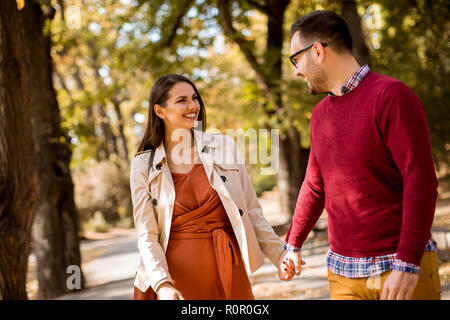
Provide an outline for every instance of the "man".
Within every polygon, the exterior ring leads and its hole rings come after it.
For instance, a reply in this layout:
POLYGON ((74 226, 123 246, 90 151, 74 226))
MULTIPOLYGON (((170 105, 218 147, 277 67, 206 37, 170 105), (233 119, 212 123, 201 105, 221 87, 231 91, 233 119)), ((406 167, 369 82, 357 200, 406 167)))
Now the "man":
POLYGON ((329 93, 314 109, 311 118, 311 147, 306 175, 301 188, 291 226, 286 239, 286 257, 294 262, 297 276, 301 271, 301 247, 325 207, 327 211, 330 248, 327 257, 328 276, 331 299, 440 299, 440 288, 436 243, 431 237, 431 230, 437 196, 437 180, 431 153, 427 123, 422 104, 413 91, 400 81, 371 71, 367 65, 360 66, 352 55, 352 41, 348 27, 342 17, 330 11, 314 11, 295 22, 291 29, 291 61, 295 67, 295 74, 306 81, 311 94, 329 93))

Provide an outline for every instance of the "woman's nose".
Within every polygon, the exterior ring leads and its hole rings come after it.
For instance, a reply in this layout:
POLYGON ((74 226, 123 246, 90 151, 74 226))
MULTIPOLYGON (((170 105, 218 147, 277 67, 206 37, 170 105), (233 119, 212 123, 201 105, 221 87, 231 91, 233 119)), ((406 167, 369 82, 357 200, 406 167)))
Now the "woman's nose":
POLYGON ((191 100, 191 102, 190 100, 187 108, 189 109, 193 109, 198 110, 200 108, 200 104, 199 104, 198 100, 191 100))

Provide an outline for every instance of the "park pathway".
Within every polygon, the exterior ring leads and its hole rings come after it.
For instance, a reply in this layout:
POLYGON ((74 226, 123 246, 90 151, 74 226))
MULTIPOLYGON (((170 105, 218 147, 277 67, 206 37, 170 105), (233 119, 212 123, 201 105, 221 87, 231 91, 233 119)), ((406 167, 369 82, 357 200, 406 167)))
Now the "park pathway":
MULTIPOLYGON (((97 257, 82 265, 86 278, 88 289, 78 292, 61 296, 56 299, 74 299, 78 300, 97 299, 132 299, 134 275, 139 261, 139 253, 136 246, 136 237, 133 230, 130 235, 117 236, 113 239, 82 242, 81 249, 83 253, 96 252, 97 257)), ((267 259, 265 264, 256 272, 249 276, 256 299, 323 299, 329 298, 325 262, 326 247, 318 248, 315 253, 304 257, 308 266, 304 268, 301 277, 297 277, 289 282, 279 281, 275 266, 267 259)))
MULTIPOLYGON (((61 300, 120 299, 133 299, 133 286, 135 271, 139 262, 139 253, 137 247, 137 238, 134 230, 116 229, 104 235, 104 239, 94 240, 81 240, 81 247, 83 262, 82 268, 86 278, 87 289, 82 291, 64 295, 57 298, 61 300)), ((276 269, 266 257, 264 266, 249 276, 256 299, 329 299, 329 289, 327 280, 326 257, 328 242, 325 235, 319 233, 313 238, 309 238, 303 248, 303 258, 306 262, 301 275, 288 282, 279 280, 276 269)), ((265 215, 271 225, 275 226, 286 225, 290 218, 278 215, 276 192, 267 192, 260 200, 265 215)), ((442 283, 442 299, 450 299, 450 282, 442 283)), ((450 211, 450 207, 446 207, 444 210, 440 210, 435 220, 442 219, 442 212, 450 211)), ((326 222, 326 214, 321 217, 322 224, 326 222)), ((444 219, 447 221, 450 215, 446 214, 444 219)), ((286 233, 280 232, 282 239, 286 233)), ((286 227, 279 229, 287 231, 286 227)), ((450 269, 444 272, 450 273, 450 269)))

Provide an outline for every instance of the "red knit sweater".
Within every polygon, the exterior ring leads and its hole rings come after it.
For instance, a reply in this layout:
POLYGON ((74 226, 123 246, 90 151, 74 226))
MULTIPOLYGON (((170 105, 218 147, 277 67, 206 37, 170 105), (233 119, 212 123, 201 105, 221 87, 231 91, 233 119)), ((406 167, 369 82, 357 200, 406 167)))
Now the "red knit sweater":
POLYGON ((327 96, 313 110, 311 121, 311 146, 307 172, 300 191, 291 227, 285 240, 291 245, 300 248, 325 207, 328 214, 328 226, 330 250, 343 256, 362 257, 371 257, 397 252, 397 259, 419 265, 426 244, 429 239, 437 196, 437 180, 431 152, 429 133, 423 107, 419 99, 411 89, 398 80, 370 71, 357 88, 343 96, 327 96))

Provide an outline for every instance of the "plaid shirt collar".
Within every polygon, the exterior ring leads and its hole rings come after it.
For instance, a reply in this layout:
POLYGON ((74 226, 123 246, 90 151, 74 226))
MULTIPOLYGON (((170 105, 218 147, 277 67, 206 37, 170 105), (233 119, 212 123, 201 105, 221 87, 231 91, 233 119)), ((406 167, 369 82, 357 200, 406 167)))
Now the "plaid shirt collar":
MULTIPOLYGON (((370 69, 367 64, 365 64, 344 84, 341 88, 341 91, 342 95, 348 94, 349 93, 357 87, 361 82, 370 69)), ((331 92, 327 94, 330 96, 336 96, 331 92)))

